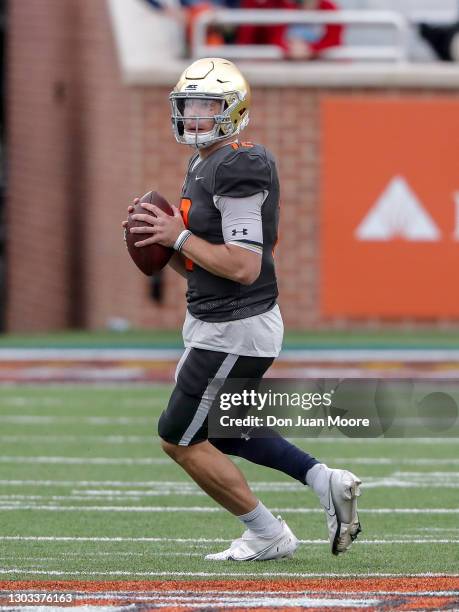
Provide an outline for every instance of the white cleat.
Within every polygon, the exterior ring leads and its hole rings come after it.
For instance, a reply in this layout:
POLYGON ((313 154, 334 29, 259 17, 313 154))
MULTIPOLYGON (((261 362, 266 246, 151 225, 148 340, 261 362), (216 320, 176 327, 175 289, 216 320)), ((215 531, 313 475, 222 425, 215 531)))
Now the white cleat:
POLYGON ((320 499, 321 504, 325 510, 332 554, 336 555, 346 552, 350 547, 361 531, 361 528, 357 511, 357 497, 360 496, 360 490, 361 480, 349 471, 337 469, 330 469, 329 486, 327 491, 320 499))
POLYGON ((279 516, 278 519, 282 526, 282 531, 277 537, 270 539, 259 537, 249 530, 245 531, 242 537, 234 541, 228 549, 219 553, 209 554, 205 556, 205 560, 224 561, 228 560, 235 561, 262 561, 293 557, 295 551, 299 544, 298 540, 284 521, 279 516))

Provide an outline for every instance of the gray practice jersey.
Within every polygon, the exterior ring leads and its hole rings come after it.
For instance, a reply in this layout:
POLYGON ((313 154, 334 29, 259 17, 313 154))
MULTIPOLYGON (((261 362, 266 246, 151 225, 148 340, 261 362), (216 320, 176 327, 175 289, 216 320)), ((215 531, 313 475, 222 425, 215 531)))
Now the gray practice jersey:
POLYGON ((248 286, 214 275, 191 261, 186 261, 188 282, 187 299, 189 312, 197 319, 209 322, 221 322, 242 319, 265 313, 274 307, 278 293, 274 267, 273 252, 277 240, 279 209, 279 185, 274 157, 262 146, 249 143, 232 143, 217 150, 207 158, 198 162, 198 154, 192 157, 182 191, 181 211, 186 225, 194 234, 213 244, 233 243, 259 253, 262 258, 261 272, 257 280, 248 286))

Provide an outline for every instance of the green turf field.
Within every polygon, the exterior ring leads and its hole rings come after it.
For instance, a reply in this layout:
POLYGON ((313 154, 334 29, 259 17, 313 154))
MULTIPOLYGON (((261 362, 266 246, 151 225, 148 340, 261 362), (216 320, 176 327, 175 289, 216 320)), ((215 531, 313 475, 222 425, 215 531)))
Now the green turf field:
MULTIPOLYGON (((284 338, 284 348, 416 348, 420 349, 437 348, 457 349, 459 345, 459 329, 388 329, 380 330, 286 330, 284 338)), ((0 334, 0 348, 56 348, 107 347, 111 348, 122 347, 146 348, 150 347, 167 348, 181 348, 183 344, 180 330, 150 330, 140 329, 122 332, 106 331, 70 331, 41 334, 0 334)))
POLYGON ((360 540, 347 555, 333 558, 328 549, 324 517, 312 492, 277 472, 240 461, 240 465, 264 503, 282 514, 298 537, 304 541, 294 560, 244 565, 203 561, 204 553, 221 549, 242 532, 240 523, 199 492, 180 469, 162 453, 155 435, 157 419, 171 390, 168 386, 120 387, 41 386, 37 387, 3 387, 0 391, 0 569, 3 579, 99 579, 159 577, 167 578, 208 576, 214 578, 258 575, 322 574, 453 573, 459 570, 459 458, 457 440, 330 440, 299 441, 301 445, 333 467, 347 467, 360 475, 366 484, 360 502, 363 533, 360 540))

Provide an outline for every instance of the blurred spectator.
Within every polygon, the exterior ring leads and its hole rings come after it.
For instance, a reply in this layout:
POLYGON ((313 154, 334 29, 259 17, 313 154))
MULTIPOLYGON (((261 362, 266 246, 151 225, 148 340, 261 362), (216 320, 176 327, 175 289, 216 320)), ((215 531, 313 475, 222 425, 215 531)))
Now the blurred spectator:
MULTIPOLYGON (((341 44, 343 28, 342 24, 302 24, 294 25, 276 24, 271 26, 248 24, 239 27, 235 43, 240 44, 255 44, 276 45, 282 48, 287 59, 306 60, 318 58, 324 50, 341 44)), ((241 8, 246 9, 299 9, 319 11, 326 10, 337 10, 337 5, 331 0, 241 0, 241 8)))
MULTIPOLYGON (((204 12, 214 11, 216 7, 211 1, 203 0, 178 0, 177 4, 173 6, 166 0, 144 0, 154 9, 162 12, 166 15, 177 21, 185 27, 187 45, 189 48, 193 33, 194 22, 198 16, 204 12)), ((220 45, 226 43, 223 34, 216 28, 209 26, 207 31, 206 44, 211 45, 220 45)))
POLYGON ((172 6, 169 3, 162 0, 143 0, 153 8, 163 13, 180 22, 185 22, 185 10, 188 6, 188 0, 180 0, 176 5, 172 6))
POLYGON ((218 8, 227 9, 236 9, 240 8, 240 0, 213 0, 214 5, 218 8))
MULTIPOLYGON (((223 42, 226 44, 234 44, 236 37, 237 26, 230 24, 219 24, 218 29, 219 34, 223 37, 223 42)), ((240 0, 211 0, 213 4, 215 9, 240 9, 240 0)))
MULTIPOLYGON (((302 24, 287 26, 285 33, 285 39, 284 47, 286 51, 286 57, 295 60, 309 60, 319 58, 322 52, 327 49, 341 45, 342 41, 343 26, 340 24, 302 24)), ((298 8, 311 11, 316 11, 337 10, 338 6, 331 0, 298 0, 298 8)))
POLYGON ((431 25, 423 23, 419 25, 419 31, 421 35, 429 44, 434 51, 438 58, 444 61, 459 61, 459 21, 451 25, 431 25))
MULTIPOLYGON (((235 40, 236 44, 252 44, 277 45, 287 51, 286 40, 285 36, 287 28, 284 24, 268 25, 270 26, 250 24, 244 24, 238 28, 235 40)), ((240 8, 245 9, 296 9, 296 4, 291 0, 241 0, 240 8)))

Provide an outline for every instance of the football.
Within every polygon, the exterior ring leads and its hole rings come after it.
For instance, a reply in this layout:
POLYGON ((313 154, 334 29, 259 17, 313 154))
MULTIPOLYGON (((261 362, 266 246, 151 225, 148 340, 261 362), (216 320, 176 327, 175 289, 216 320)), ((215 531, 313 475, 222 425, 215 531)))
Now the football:
POLYGON ((173 211, 169 204, 160 194, 155 191, 150 191, 143 196, 135 206, 133 212, 128 215, 128 224, 126 230, 126 243, 129 254, 136 265, 145 275, 150 276, 162 269, 168 262, 174 252, 172 248, 163 246, 159 244, 154 244, 136 248, 135 243, 143 240, 151 236, 151 234, 144 234, 132 233, 128 230, 133 227, 144 227, 148 224, 143 221, 136 221, 132 219, 132 214, 153 214, 141 206, 141 203, 150 203, 155 205, 169 215, 173 215, 173 211))

